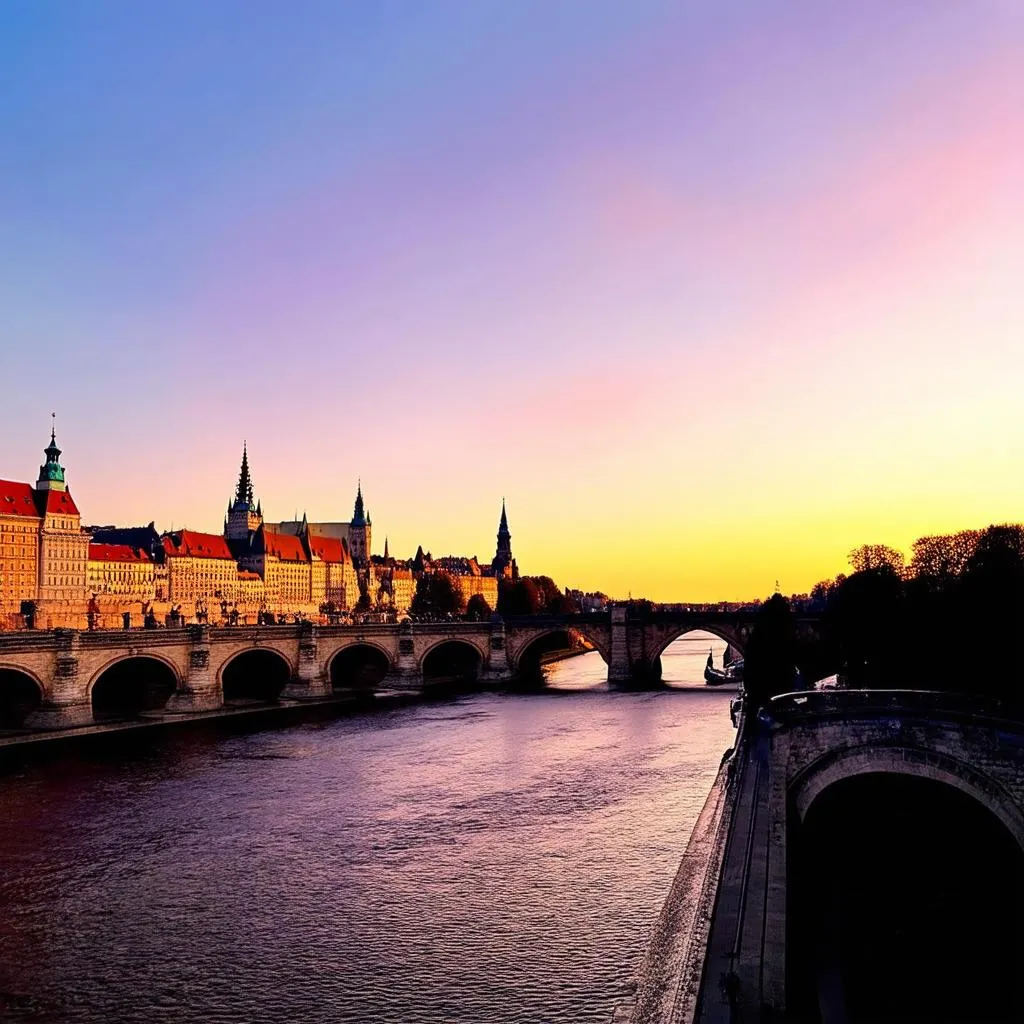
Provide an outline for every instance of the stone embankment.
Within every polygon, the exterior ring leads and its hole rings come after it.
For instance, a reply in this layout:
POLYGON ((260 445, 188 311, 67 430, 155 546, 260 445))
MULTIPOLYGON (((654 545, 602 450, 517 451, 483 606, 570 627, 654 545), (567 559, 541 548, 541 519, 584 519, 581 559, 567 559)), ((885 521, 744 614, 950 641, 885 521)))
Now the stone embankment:
MULTIPOLYGON (((730 830, 735 802, 733 798, 739 761, 734 748, 726 753, 701 812, 693 829, 667 898, 654 928, 650 943, 631 983, 632 997, 618 1007, 611 1024, 688 1024, 694 1019, 715 903, 730 830)), ((743 735, 741 721, 737 735, 743 735)))
POLYGON ((192 713, 151 712, 142 714, 136 718, 96 723, 57 730, 23 731, 0 734, 0 762, 39 755, 58 755, 70 749, 128 737, 156 736, 171 730, 180 731, 186 727, 263 729, 334 718, 356 711, 381 710, 421 700, 418 694, 401 691, 380 691, 370 694, 350 694, 316 700, 282 700, 275 704, 260 703, 242 704, 192 713))

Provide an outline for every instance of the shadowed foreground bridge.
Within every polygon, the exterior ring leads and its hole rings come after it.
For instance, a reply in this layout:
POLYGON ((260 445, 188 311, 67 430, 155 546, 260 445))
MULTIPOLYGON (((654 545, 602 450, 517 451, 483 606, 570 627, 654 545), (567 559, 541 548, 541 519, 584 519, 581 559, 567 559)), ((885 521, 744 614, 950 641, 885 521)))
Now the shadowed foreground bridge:
POLYGON ((1024 723, 997 705, 951 694, 897 691, 816 691, 775 697, 742 732, 736 750, 725 760, 694 831, 637 979, 636 999, 614 1016, 622 1024, 737 1024, 741 1022, 987 1022, 1024 1020, 1024 992, 1017 977, 1024 952, 1024 723))
POLYGON ((438 682, 457 680, 497 683, 537 673, 543 653, 569 647, 572 633, 593 647, 607 663, 610 683, 625 685, 659 680, 661 652, 674 640, 692 630, 706 630, 742 651, 753 623, 753 612, 654 611, 632 618, 623 606, 601 613, 546 617, 496 618, 489 622, 411 622, 336 626, 298 625, 227 628, 192 626, 176 629, 80 632, 67 630, 0 634, 0 728, 56 728, 81 725, 145 711, 194 712, 219 708, 227 702, 326 698, 337 692, 382 688, 416 691, 438 682))

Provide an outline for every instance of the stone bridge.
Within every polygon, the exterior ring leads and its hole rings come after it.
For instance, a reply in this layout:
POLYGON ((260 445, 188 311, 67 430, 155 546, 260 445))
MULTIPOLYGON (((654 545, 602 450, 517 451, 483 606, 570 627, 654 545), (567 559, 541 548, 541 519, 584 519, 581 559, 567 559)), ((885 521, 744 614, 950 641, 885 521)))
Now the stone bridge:
POLYGON ((753 621, 751 613, 693 612, 649 612, 633 619, 621 605, 604 613, 498 619, 483 623, 454 622, 319 626, 310 624, 227 628, 192 626, 176 629, 80 632, 67 630, 0 634, 0 728, 25 725, 42 728, 83 724, 129 711, 160 710, 187 712, 218 708, 228 699, 322 698, 338 690, 377 685, 400 689, 420 689, 435 679, 455 676, 495 683, 536 672, 543 652, 567 648, 581 638, 603 656, 613 685, 660 679, 660 655, 670 643, 688 631, 700 629, 716 634, 742 652, 753 621))
POLYGON ((636 1001, 615 1017, 636 1024, 724 1024, 736 1021, 1024 1020, 1024 997, 1014 981, 1024 947, 1024 723, 992 704, 953 695, 908 691, 828 691, 777 696, 742 732, 745 736, 722 769, 696 827, 640 973, 636 1001))

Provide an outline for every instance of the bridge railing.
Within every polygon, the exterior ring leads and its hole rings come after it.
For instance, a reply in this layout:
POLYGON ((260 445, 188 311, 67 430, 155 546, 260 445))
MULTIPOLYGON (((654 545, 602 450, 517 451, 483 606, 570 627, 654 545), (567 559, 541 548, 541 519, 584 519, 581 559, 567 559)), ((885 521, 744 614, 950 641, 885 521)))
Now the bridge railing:
POLYGON ((780 722, 789 722, 812 717, 847 717, 853 715, 877 716, 922 715, 963 718, 999 719, 1021 721, 1021 710, 997 699, 954 692, 899 689, 881 690, 848 690, 802 691, 778 695, 768 702, 765 711, 770 718, 780 722))
POLYGON ((0 652, 20 652, 46 650, 53 649, 56 643, 56 635, 54 631, 17 630, 0 632, 0 652))

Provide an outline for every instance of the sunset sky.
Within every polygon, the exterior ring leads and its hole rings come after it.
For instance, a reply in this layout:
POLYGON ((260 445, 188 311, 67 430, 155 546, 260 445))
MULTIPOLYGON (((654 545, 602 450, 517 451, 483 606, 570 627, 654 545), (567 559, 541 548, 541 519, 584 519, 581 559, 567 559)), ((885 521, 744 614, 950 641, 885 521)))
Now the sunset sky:
POLYGON ((1016 0, 859 0, 855 3, 603 0, 139 3, 8 0, 0 6, 0 478, 35 479, 53 412, 82 521, 218 530, 246 439, 255 486, 268 518, 348 519, 360 476, 378 549, 491 555, 503 494, 520 568, 567 585, 663 600, 738 599, 801 590, 846 568, 846 552, 864 541, 906 546, 920 534, 1024 518, 1024 5, 1016 0))

